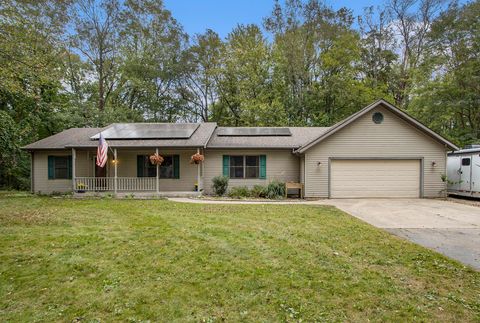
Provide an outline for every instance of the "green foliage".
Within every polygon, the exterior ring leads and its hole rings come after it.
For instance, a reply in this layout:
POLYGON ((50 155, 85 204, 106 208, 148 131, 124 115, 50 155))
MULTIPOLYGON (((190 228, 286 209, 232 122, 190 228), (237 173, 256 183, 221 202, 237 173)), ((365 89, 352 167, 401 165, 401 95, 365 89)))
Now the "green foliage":
POLYGON ((431 31, 428 35, 429 45, 433 48, 423 68, 427 77, 419 80, 415 98, 410 106, 409 111, 432 128, 450 138, 459 145, 477 143, 480 139, 480 92, 479 88, 480 72, 480 27, 478 20, 480 13, 480 1, 475 1, 461 7, 457 4, 453 5, 433 23, 431 31))
POLYGON ((232 198, 246 198, 250 197, 255 198, 280 199, 285 198, 285 183, 274 180, 265 186, 261 185, 256 185, 251 189, 245 186, 240 186, 232 187, 228 192, 228 196, 232 198))
POLYGON ((228 187, 229 179, 227 176, 217 176, 212 179, 212 184, 213 182, 212 188, 216 196, 223 196, 227 191, 228 187))
POLYGON ((251 196, 250 190, 245 186, 236 186, 238 187, 233 187, 229 190, 228 195, 229 197, 234 198, 246 198, 251 196))
POLYGON ((266 187, 262 185, 254 185, 250 192, 251 196, 255 198, 265 198, 266 196, 266 187))
POLYGON ((30 166, 28 154, 20 149, 21 145, 29 138, 27 129, 21 129, 18 124, 14 122, 10 115, 4 111, 0 111, 0 120, 2 120, 2 124, 0 128, 0 187, 4 187, 14 189, 28 189, 30 184, 28 179, 29 177, 29 166, 30 166))
POLYGON ((269 199, 280 199, 285 197, 285 183, 279 181, 273 180, 275 181, 272 181, 266 186, 265 191, 265 197, 269 199))

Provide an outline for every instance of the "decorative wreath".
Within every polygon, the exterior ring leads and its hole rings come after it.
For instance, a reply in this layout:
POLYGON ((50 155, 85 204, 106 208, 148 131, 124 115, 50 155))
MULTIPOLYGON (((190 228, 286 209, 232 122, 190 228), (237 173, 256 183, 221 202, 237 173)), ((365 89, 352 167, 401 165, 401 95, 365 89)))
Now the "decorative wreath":
POLYGON ((194 164, 198 164, 203 161, 204 161, 204 156, 199 153, 195 153, 195 154, 191 156, 191 163, 194 164))
POLYGON ((162 156, 156 153, 149 157, 150 161, 153 165, 161 165, 163 163, 164 159, 162 156))

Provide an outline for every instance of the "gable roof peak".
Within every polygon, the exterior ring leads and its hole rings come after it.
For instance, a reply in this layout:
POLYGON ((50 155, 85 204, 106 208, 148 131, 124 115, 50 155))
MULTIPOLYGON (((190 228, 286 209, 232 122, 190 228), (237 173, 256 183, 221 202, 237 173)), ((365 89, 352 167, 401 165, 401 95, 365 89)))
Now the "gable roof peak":
POLYGON ((305 144, 296 150, 295 153, 303 153, 307 150, 353 122, 373 109, 381 105, 383 107, 387 109, 434 139, 454 150, 458 150, 457 146, 432 130, 420 122, 386 100, 382 98, 380 98, 362 109, 332 126, 329 130, 313 140, 305 144))

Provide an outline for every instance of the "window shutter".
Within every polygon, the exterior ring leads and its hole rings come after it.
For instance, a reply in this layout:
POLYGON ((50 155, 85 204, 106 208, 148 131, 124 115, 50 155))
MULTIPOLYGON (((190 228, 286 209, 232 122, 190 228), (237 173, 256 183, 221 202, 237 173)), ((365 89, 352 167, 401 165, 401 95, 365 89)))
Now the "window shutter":
POLYGON ((173 158, 173 167, 174 177, 175 179, 179 179, 180 177, 180 168, 179 155, 174 155, 173 158))
POLYGON ((223 155, 223 176, 225 176, 229 177, 230 156, 226 155, 223 155))
POLYGON ((260 171, 259 178, 262 179, 266 179, 266 155, 260 155, 260 171))
POLYGON ((144 177, 144 156, 142 155, 137 155, 137 177, 144 177))
POLYGON ((67 160, 68 176, 69 179, 72 179, 72 163, 73 161, 72 156, 69 156, 67 160))
POLYGON ((48 179, 54 179, 55 177, 55 157, 53 156, 48 156, 48 179))

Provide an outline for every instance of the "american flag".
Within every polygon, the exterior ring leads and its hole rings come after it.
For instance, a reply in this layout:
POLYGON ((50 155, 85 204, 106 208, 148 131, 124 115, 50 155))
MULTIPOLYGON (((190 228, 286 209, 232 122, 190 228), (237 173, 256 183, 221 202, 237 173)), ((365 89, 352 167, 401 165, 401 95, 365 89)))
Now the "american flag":
POLYGON ((97 154, 96 165, 102 168, 104 167, 107 161, 108 145, 102 134, 103 133, 100 133, 99 142, 97 150, 97 154))

